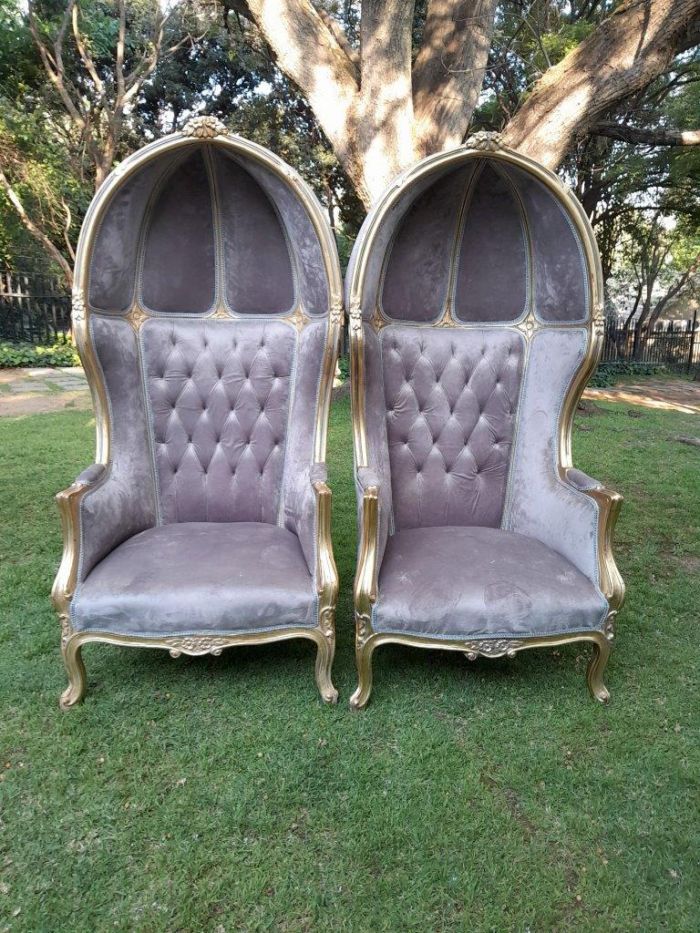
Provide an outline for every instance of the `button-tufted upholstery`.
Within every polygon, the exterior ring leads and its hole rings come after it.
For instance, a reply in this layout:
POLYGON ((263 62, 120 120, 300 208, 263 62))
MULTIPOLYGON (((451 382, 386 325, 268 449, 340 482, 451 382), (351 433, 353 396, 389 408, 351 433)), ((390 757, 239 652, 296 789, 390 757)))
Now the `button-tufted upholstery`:
POLYGON ((141 341, 157 471, 161 518, 164 522, 235 521, 276 523, 278 519, 296 335, 287 323, 252 321, 151 320, 142 327, 141 341))
POLYGON ((382 330, 382 356, 395 528, 443 525, 499 525, 503 509, 514 422, 521 380, 524 343, 520 334, 506 331, 451 331, 393 325, 382 330))

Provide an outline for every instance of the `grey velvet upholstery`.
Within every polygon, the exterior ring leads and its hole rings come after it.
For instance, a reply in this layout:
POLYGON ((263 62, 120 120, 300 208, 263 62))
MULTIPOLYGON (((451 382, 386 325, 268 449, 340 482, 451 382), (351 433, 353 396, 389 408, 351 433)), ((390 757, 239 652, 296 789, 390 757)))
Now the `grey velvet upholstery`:
POLYGON ((542 636, 600 628, 608 609, 607 602, 593 583, 557 552, 530 537, 487 527, 442 526, 406 529, 390 537, 379 577, 379 597, 374 607, 373 626, 377 632, 399 632, 438 638, 467 638, 510 637, 519 635, 542 636))
POLYGON ((152 319, 140 329, 146 390, 153 426, 161 516, 163 522, 235 521, 276 523, 278 515, 292 372, 295 358, 295 331, 284 323, 255 320, 236 326, 219 321, 152 319))
POLYGON ((213 308, 216 295, 215 268, 215 243, 211 187, 204 152, 198 151, 180 163, 163 181, 152 197, 144 226, 140 276, 140 298, 145 307, 159 312, 201 313, 213 308))
POLYGON ((133 331, 126 321, 95 316, 90 321, 91 335, 104 377, 109 403, 109 412, 112 425, 112 458, 101 479, 83 496, 80 506, 80 557, 78 579, 83 580, 99 560, 127 538, 153 525, 156 520, 156 498, 148 441, 148 428, 140 377, 137 342, 133 331))
POLYGON ((602 630, 609 606, 600 589, 598 562, 600 505, 585 493, 600 484, 576 470, 559 470, 559 443, 565 400, 589 353, 591 308, 589 277, 595 276, 564 195, 558 194, 533 173, 505 159, 466 153, 422 172, 412 171, 392 185, 362 226, 349 264, 346 299, 362 312, 365 455, 355 463, 359 512, 367 488, 378 488, 377 596, 372 613, 372 631, 444 639, 531 637, 602 630))
POLYGON ((140 168, 117 189, 97 232, 90 263, 89 298, 91 308, 110 313, 126 313, 138 293, 143 304, 153 312, 190 314, 205 313, 219 301, 240 315, 286 314, 300 303, 307 314, 321 316, 327 314, 330 293, 319 239, 310 217, 289 184, 249 158, 211 145, 194 144, 164 155, 140 168))
POLYGON ((97 565, 79 591, 71 607, 73 626, 78 630, 95 630, 151 637, 202 632, 230 634, 315 624, 315 595, 312 578, 295 534, 272 524, 248 522, 225 523, 195 522, 165 525, 149 529, 126 540, 97 565))
POLYGON ((109 435, 109 461, 89 467, 78 479, 86 487, 79 506, 79 573, 70 611, 74 629, 151 637, 179 634, 257 632, 318 625, 317 483, 326 481, 325 463, 314 460, 322 372, 329 347, 329 308, 333 273, 318 238, 324 222, 320 206, 315 219, 280 161, 278 171, 231 146, 188 140, 126 174, 108 200, 87 260, 88 336, 105 401, 109 435))
POLYGON ((418 334, 408 326, 393 325, 381 331, 384 389, 395 528, 452 524, 499 526, 501 518, 524 352, 523 337, 509 331, 471 331, 469 335, 426 329, 418 334))

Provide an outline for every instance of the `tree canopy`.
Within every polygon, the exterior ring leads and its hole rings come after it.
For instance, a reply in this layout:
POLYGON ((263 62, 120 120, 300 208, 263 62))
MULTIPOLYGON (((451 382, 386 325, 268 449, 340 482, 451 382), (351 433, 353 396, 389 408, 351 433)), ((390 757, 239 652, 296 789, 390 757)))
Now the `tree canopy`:
POLYGON ((630 311, 637 291, 645 237, 659 247, 661 259, 647 318, 665 292, 684 277, 681 290, 696 287, 700 221, 700 65, 696 48, 700 34, 700 0, 505 0, 234 0, 179 0, 167 6, 151 0, 0 0, 0 248, 4 262, 47 261, 60 268, 69 282, 78 229, 90 198, 116 162, 145 142, 180 127, 193 113, 214 114, 232 129, 273 149, 302 172, 325 204, 337 232, 352 236, 368 207, 395 173, 424 155, 460 144, 475 128, 500 131, 505 142, 558 170, 579 196, 593 223, 600 243, 605 275, 627 284, 630 311))

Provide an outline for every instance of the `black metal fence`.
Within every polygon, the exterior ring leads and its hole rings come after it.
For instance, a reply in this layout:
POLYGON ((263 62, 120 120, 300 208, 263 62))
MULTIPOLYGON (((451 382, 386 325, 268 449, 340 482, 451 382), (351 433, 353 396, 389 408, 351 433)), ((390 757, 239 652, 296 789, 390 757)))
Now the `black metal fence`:
POLYGON ((61 334, 67 334, 70 329, 71 300, 64 283, 56 276, 0 269, 0 339, 36 343, 52 342, 61 334))
MULTIPOLYGON (((52 342, 60 335, 69 333, 71 304, 70 296, 63 282, 57 277, 41 273, 21 272, 0 268, 0 339, 35 343, 52 342)), ((626 329, 609 320, 606 325, 602 362, 635 362, 651 364, 662 364, 673 370, 688 371, 700 366, 700 328, 695 329, 689 320, 681 325, 661 322, 649 333, 626 329)))
POLYGON ((678 371, 690 371, 696 367, 700 367, 700 329, 692 329, 691 322, 673 326, 664 321, 651 332, 641 332, 633 330, 626 330, 612 322, 607 322, 601 362, 632 362, 663 365, 670 369, 678 371))

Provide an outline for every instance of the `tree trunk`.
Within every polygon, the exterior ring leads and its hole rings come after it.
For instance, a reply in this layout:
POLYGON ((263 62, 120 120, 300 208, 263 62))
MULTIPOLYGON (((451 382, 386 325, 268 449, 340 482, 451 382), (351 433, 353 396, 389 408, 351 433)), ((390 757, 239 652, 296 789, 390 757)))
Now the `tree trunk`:
MULTIPOLYGON (((271 49, 281 70, 300 87, 363 203, 368 209, 396 174, 424 156, 461 144, 480 94, 494 25, 496 0, 432 0, 428 2, 421 46, 410 65, 414 0, 362 0, 359 53, 351 48, 338 23, 316 9, 311 0, 231 0, 236 9, 254 22, 271 49)), ((676 55, 696 42, 700 28, 700 0, 628 0, 559 63, 546 71, 503 132, 505 143, 556 170, 577 139, 590 131, 608 110, 664 72, 676 55)))

